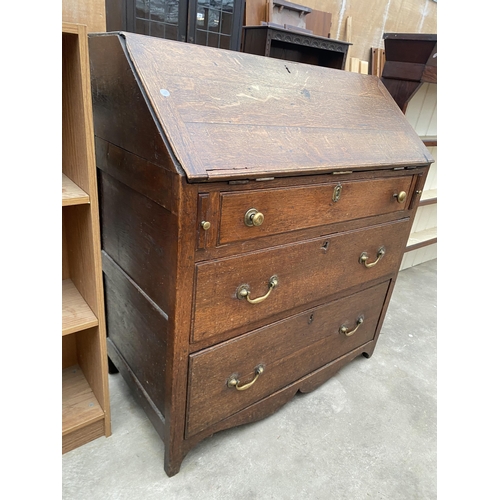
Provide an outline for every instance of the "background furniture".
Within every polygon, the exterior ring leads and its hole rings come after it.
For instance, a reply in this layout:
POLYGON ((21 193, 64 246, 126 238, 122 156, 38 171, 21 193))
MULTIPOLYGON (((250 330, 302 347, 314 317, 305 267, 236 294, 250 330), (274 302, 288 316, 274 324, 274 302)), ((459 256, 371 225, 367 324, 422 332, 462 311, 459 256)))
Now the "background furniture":
POLYGON ((95 135, 101 213, 109 355, 165 443, 165 470, 170 477, 178 472, 185 454, 198 442, 218 431, 262 418, 276 411, 299 391, 310 392, 357 356, 373 354, 431 160, 427 150, 376 77, 184 44, 133 34, 114 34, 90 37, 95 135))
POLYGON ((63 453, 101 436, 108 436, 112 433, 110 424, 105 324, 99 226, 95 159, 89 71, 87 32, 86 25, 63 23, 62 28, 62 212, 62 427, 62 447, 63 453))
POLYGON ((244 13, 244 0, 156 0, 152 1, 136 0, 106 0, 107 31, 125 31, 208 46, 239 51, 241 42, 241 31, 244 13))
POLYGON ((270 25, 246 26, 243 29, 242 52, 320 66, 338 69, 344 69, 349 43, 295 31, 270 25))
MULTIPOLYGON (((434 158, 437 159, 437 34, 385 33, 385 60, 381 79, 434 158)), ((409 239, 401 269, 437 258, 437 160, 431 167, 409 239)))

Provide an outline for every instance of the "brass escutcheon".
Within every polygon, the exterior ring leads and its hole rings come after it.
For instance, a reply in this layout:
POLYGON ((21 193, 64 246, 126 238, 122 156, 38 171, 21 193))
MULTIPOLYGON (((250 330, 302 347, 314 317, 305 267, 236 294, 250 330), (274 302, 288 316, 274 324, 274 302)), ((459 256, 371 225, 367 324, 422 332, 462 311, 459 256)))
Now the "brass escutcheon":
POLYGON ((262 225, 264 221, 264 215, 256 209, 254 208, 250 208, 246 213, 244 217, 244 221, 245 225, 249 227, 258 226, 262 225))
POLYGON ((227 383, 228 387, 233 387, 240 391, 246 390, 250 388, 257 380, 264 370, 264 366, 262 365, 258 365, 255 369, 255 375, 251 382, 248 383, 242 386, 238 385, 240 384, 240 380, 234 376, 233 376, 229 379, 227 383))
POLYGON ((341 194, 342 190, 342 186, 340 183, 336 186, 335 186, 332 197, 333 202, 335 202, 339 201, 341 194))

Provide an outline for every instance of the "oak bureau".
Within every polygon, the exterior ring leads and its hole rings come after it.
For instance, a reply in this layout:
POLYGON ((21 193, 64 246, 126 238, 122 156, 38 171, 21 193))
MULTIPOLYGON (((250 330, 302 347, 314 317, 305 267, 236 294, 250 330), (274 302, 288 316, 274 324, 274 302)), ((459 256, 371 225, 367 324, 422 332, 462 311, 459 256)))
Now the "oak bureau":
POLYGON ((165 470, 169 477, 177 473, 187 452, 201 440, 218 431, 266 417, 290 400, 297 391, 308 392, 319 386, 355 357, 373 353, 395 282, 415 212, 432 157, 377 77, 121 32, 91 35, 89 41, 101 229, 109 359, 128 383, 165 443, 165 470))

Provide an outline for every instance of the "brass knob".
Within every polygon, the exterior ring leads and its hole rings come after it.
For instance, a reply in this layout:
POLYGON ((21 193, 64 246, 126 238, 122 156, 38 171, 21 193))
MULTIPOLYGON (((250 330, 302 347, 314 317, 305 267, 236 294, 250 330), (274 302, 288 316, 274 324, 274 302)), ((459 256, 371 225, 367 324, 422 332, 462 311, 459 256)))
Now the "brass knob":
POLYGON ((401 193, 394 194, 394 196, 396 199, 398 203, 402 203, 406 200, 407 196, 407 193, 404 191, 399 192, 401 193))
POLYGON ((262 225, 264 221, 264 215, 256 209, 254 208, 250 208, 246 213, 244 219, 245 224, 249 227, 262 225))
POLYGON ((202 229, 206 231, 207 230, 211 227, 211 223, 207 221, 202 221, 201 224, 202 229))

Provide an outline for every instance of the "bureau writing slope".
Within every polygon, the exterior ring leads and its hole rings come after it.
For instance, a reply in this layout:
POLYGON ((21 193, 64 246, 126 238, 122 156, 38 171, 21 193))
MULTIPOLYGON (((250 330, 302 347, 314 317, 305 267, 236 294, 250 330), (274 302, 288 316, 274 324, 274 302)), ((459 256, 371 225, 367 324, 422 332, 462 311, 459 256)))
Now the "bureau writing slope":
POLYGON ((369 357, 374 349, 432 157, 377 77, 127 33, 109 33, 89 36, 96 152, 99 181, 103 262, 109 356, 142 405, 165 444, 165 469, 169 477, 177 473, 187 452, 201 440, 218 431, 263 418, 279 409, 298 392, 312 391, 360 353, 369 357))

